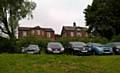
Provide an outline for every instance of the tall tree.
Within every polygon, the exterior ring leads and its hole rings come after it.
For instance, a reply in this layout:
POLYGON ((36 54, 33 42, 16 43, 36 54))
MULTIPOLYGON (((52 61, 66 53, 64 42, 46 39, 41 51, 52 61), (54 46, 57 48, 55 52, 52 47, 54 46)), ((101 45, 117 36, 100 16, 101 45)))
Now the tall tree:
POLYGON ((88 27, 89 25, 89 32, 93 31, 91 32, 95 33, 93 32, 98 33, 95 35, 99 35, 105 37, 109 39, 112 39, 110 38, 114 35, 116 35, 120 34, 120 12, 119 14, 120 10, 120 0, 93 0, 93 2, 91 6, 89 4, 86 10, 85 8, 85 13, 84 11, 85 15, 87 24, 88 27))
POLYGON ((32 18, 32 10, 35 9, 36 5, 35 3, 29 0, 0 0, 0 4, 1 2, 0 7, 0 29, 2 32, 3 33, 8 35, 9 37, 9 39, 15 39, 16 37, 15 36, 17 27, 19 26, 19 21, 27 16, 31 16, 32 18))

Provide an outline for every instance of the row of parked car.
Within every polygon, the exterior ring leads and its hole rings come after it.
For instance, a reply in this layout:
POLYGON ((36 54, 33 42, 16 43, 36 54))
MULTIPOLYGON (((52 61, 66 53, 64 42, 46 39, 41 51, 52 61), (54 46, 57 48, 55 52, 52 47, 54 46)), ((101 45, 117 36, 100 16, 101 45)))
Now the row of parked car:
MULTIPOLYGON (((96 55, 111 54, 120 54, 120 42, 115 42, 109 43, 104 45, 99 43, 90 43, 92 42, 85 44, 87 43, 81 42, 69 42, 68 47, 64 48, 62 44, 58 42, 49 42, 46 49, 46 53, 54 53, 52 54, 56 53, 54 54, 64 53, 66 49, 69 54, 78 55, 90 55, 94 54, 96 55)), ((22 49, 22 53, 30 53, 31 54, 40 53, 41 50, 38 45, 35 45, 31 44, 27 47, 22 49)))

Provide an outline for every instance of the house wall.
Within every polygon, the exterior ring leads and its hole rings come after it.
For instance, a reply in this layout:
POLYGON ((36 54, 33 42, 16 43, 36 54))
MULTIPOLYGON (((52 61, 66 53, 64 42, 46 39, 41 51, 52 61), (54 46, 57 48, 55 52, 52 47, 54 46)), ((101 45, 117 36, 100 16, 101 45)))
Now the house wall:
POLYGON ((47 38, 51 38, 49 39, 54 40, 55 37, 54 32, 55 31, 45 31, 41 29, 32 29, 30 30, 19 30, 18 32, 18 36, 19 38, 33 35, 34 36, 42 37, 47 38), (25 33, 23 32, 26 32, 26 36, 22 35, 25 33), (48 35, 49 35, 49 36, 48 37, 48 35))
POLYGON ((69 31, 63 30, 62 38, 63 37, 72 37, 76 36, 81 37, 87 37, 88 35, 86 31, 69 31))

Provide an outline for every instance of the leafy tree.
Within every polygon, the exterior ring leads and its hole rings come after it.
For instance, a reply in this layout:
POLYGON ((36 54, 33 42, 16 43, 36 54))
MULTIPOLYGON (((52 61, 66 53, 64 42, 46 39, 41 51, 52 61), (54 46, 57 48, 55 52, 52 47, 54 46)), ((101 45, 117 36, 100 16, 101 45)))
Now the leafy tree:
MULTIPOLYGON (((11 45, 8 47, 4 45, 2 49, 7 49, 13 52, 17 48, 16 43, 16 35, 15 37, 17 28, 19 25, 19 21, 24 18, 28 16, 29 18, 30 16, 33 17, 32 14, 32 10, 34 10, 36 6, 37 5, 33 2, 29 0, 0 0, 0 4, 1 2, 0 7, 0 31, 5 34, 9 36, 8 37, 7 40, 2 40, 6 42, 4 42, 5 45, 7 41, 8 42, 10 43, 7 45, 11 45)), ((1 34, 0 37, 2 37, 1 34)))
POLYGON ((1 2, 0 7, 0 29, 2 32, 3 33, 8 35, 10 39, 15 39, 16 37, 15 36, 17 27, 19 26, 19 21, 27 16, 31 16, 32 18, 32 10, 35 9, 36 5, 34 2, 30 2, 29 0, 0 0, 0 4, 1 2))
POLYGON ((85 15, 87 24, 88 27, 89 25, 89 32, 95 33, 95 35, 99 35, 105 37, 109 39, 111 39, 113 35, 119 35, 120 33, 120 12, 119 14, 120 10, 120 0, 93 0, 93 2, 91 6, 89 4, 86 10, 85 8, 85 13, 84 11, 85 15))

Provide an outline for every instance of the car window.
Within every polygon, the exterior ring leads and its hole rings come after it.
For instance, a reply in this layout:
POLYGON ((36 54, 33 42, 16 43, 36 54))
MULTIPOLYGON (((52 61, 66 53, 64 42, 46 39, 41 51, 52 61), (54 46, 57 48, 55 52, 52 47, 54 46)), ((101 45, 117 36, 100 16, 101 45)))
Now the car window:
POLYGON ((36 45, 30 45, 27 47, 32 48, 40 48, 36 45))
POLYGON ((62 48, 62 45, 59 43, 49 43, 48 46, 50 48, 62 48))
POLYGON ((79 47, 86 46, 86 44, 82 42, 70 42, 70 44, 74 47, 79 47))
POLYGON ((118 42, 113 42, 111 43, 106 44, 108 45, 108 46, 120 48, 120 43, 118 42))
POLYGON ((115 47, 120 48, 120 43, 114 43, 113 46, 117 46, 115 47))

